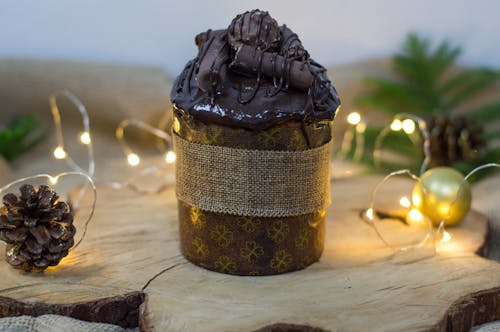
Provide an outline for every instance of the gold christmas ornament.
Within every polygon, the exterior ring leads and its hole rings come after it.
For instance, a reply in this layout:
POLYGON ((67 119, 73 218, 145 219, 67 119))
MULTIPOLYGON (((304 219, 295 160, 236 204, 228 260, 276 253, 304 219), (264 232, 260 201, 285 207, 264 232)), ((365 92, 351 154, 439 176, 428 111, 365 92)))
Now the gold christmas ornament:
POLYGON ((437 167, 427 171, 420 177, 420 181, 415 186, 412 193, 413 205, 422 213, 431 219, 431 220, 436 227, 444 219, 444 226, 452 226, 457 224, 469 211, 471 204, 471 191, 468 183, 460 172, 450 167, 437 167))

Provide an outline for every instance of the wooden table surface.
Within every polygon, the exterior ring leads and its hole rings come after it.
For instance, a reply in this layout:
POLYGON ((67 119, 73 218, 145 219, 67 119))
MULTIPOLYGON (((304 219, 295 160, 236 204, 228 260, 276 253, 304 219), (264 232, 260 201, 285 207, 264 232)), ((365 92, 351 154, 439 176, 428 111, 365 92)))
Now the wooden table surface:
MULTIPOLYGON (((82 319, 132 326, 140 321, 142 330, 167 331, 249 331, 260 330, 277 331, 278 323, 302 325, 296 331, 309 331, 308 326, 334 331, 468 331, 471 326, 500 318, 500 264, 475 255, 483 246, 487 234, 487 220, 473 210, 457 228, 449 229, 453 239, 435 256, 411 262, 402 262, 391 258, 394 253, 379 240, 371 227, 359 218, 359 211, 367 206, 371 190, 380 176, 346 178, 332 183, 332 205, 328 212, 326 248, 321 261, 304 270, 283 275, 266 277, 238 277, 207 271, 188 263, 179 253, 175 194, 172 187, 161 194, 141 196, 125 190, 115 190, 105 186, 99 186, 97 209, 85 239, 59 266, 38 274, 23 274, 0 261, 0 316, 31 314, 58 313, 82 319)), ((381 197, 382 205, 396 200, 412 186, 408 181, 398 180, 393 183, 390 193, 381 197)))

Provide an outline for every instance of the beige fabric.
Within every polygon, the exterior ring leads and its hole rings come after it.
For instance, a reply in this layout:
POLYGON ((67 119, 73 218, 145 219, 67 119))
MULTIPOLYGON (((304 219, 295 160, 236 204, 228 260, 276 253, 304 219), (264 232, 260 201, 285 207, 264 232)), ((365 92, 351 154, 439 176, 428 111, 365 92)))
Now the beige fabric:
POLYGON ((127 332, 138 331, 138 329, 126 329, 110 324, 83 322, 79 320, 68 317, 55 315, 43 315, 38 317, 25 316, 0 318, 0 331, 11 332, 82 332, 94 331, 95 332, 127 332))
POLYGON ((279 217, 299 215, 313 212, 327 207, 330 201, 330 166, 332 141, 318 148, 302 151, 279 151, 239 149, 194 143, 189 142, 174 134, 174 144, 177 157, 176 170, 177 199, 207 211, 240 215, 266 217, 279 217))
MULTIPOLYGON (((50 113, 48 98, 52 92, 62 89, 70 90, 84 103, 90 115, 93 129, 98 125, 114 128, 122 120, 126 118, 137 118, 149 121, 155 120, 170 107, 170 92, 172 84, 172 78, 162 69, 133 66, 97 63, 90 63, 61 60, 19 59, 0 58, 0 98, 1 104, 0 121, 5 121, 16 115, 28 113, 37 113, 40 119, 50 120, 50 113)), ((80 122, 76 112, 68 112, 69 116, 80 122)), ((68 117, 63 117, 63 121, 67 121, 68 117)))

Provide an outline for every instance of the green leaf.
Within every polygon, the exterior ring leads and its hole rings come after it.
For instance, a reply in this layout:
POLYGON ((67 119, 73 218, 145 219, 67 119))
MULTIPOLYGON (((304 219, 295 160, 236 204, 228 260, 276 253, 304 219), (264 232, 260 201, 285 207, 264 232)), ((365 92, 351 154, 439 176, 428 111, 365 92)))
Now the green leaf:
POLYGON ((4 131, 0 131, 0 153, 5 159, 10 160, 23 153, 35 145, 46 137, 48 133, 48 129, 40 129, 38 120, 35 115, 29 114, 13 120, 9 123, 4 131))
POLYGON ((429 39, 419 37, 414 34, 410 34, 407 39, 403 48, 404 52, 393 57, 393 64, 394 70, 404 78, 413 88, 416 95, 423 99, 426 106, 432 110, 441 106, 438 93, 435 86, 440 76, 446 72, 454 62, 461 52, 461 48, 451 46, 448 41, 443 41, 433 52, 431 49, 431 43, 429 39))
MULTIPOLYGON (((429 38, 419 36, 414 33, 410 33, 404 42, 400 51, 392 58, 392 68, 398 78, 393 80, 384 78, 368 77, 366 81, 369 92, 355 99, 355 104, 364 108, 372 108, 386 112, 393 115, 397 113, 412 113, 426 119, 431 113, 449 114, 457 108, 500 80, 500 72, 487 68, 473 68, 452 72, 451 69, 462 52, 461 48, 445 40, 435 46, 429 38)), ((499 119, 500 115, 500 101, 495 101, 488 104, 468 110, 467 115, 481 125, 499 119)), ((420 166, 421 158, 421 149, 410 144, 405 146, 404 141, 393 137, 385 140, 382 148, 404 154, 420 166)), ((367 139, 364 161, 372 159, 373 143, 376 137, 369 126, 366 131, 367 139)), ((498 133, 487 132, 485 136, 487 140, 498 138, 498 133)), ((470 164, 463 167, 475 166, 470 164)))

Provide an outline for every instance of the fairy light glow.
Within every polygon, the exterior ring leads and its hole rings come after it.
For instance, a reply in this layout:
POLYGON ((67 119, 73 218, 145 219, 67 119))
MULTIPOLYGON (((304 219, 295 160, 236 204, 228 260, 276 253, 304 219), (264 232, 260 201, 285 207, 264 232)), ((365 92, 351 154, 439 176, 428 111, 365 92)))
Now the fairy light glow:
MULTIPOLYGON (((395 244, 388 241, 391 237, 386 238, 382 232, 381 218, 375 213, 374 204, 378 191, 390 178, 401 175, 407 175, 416 182, 420 182, 420 177, 414 174, 409 169, 400 169, 392 172, 385 176, 381 181, 377 183, 373 190, 370 198, 369 209, 362 215, 362 219, 372 226, 376 234, 383 243, 394 250, 394 254, 403 253, 400 257, 404 258, 410 249, 415 250, 422 248, 431 248, 433 254, 440 252, 440 244, 451 241, 452 237, 444 228, 445 219, 441 220, 439 226, 435 229, 429 218, 418 209, 422 204, 422 197, 413 193, 411 197, 411 203, 409 198, 405 196, 400 198, 399 203, 402 207, 409 209, 405 219, 407 225, 411 227, 416 227, 415 231, 427 228, 426 234, 421 238, 420 242, 406 245, 399 243, 395 244)), ((429 165, 431 160, 430 145, 430 134, 424 120, 415 115, 402 113, 395 116, 391 124, 383 129, 377 137, 375 142, 374 155, 375 166, 379 165, 380 154, 383 139, 392 131, 398 131, 402 129, 405 132, 415 145, 423 143, 424 160, 422 162, 420 169, 420 175, 424 174, 429 165), (411 135, 417 128, 421 137, 421 141, 411 135)), ((484 169, 492 167, 500 167, 499 163, 488 163, 477 167, 467 174, 463 179, 456 196, 453 201, 437 208, 445 215, 448 213, 458 201, 459 197, 458 193, 472 175, 484 169)), ((428 257, 428 251, 425 249, 412 257, 428 257)), ((414 258, 409 258, 408 262, 414 258)))
MULTIPOLYGON (((123 182, 119 183, 119 188, 126 188, 139 194, 156 194, 161 192, 173 185, 173 180, 169 178, 165 179, 164 175, 167 171, 166 164, 173 164, 176 160, 176 155, 173 150, 173 146, 171 138, 167 131, 170 131, 170 127, 175 126, 176 119, 170 120, 171 118, 165 115, 160 122, 159 126, 162 128, 165 127, 165 130, 152 126, 142 121, 135 119, 126 119, 120 122, 115 131, 115 136, 120 144, 130 166, 135 167, 142 163, 141 158, 131 147, 128 143, 126 133, 127 127, 133 127, 157 137, 162 140, 155 145, 164 153, 162 158, 163 162, 150 166, 139 168, 132 177, 123 182), (133 182, 147 174, 161 174, 163 180, 154 188, 142 188, 133 182)), ((113 186, 116 187, 118 183, 114 182, 113 186)))
POLYGON ((174 163, 176 159, 176 155, 174 151, 168 151, 165 156, 165 159, 166 163, 170 164, 174 163))
MULTIPOLYGON (((137 154, 133 152, 127 141, 125 137, 125 129, 131 126, 135 127, 139 129, 147 132, 163 140, 168 143, 169 147, 167 153, 170 152, 174 153, 173 150, 170 137, 166 132, 158 128, 156 128, 142 121, 134 119, 127 119, 122 121, 116 129, 115 136, 121 145, 123 150, 127 157, 128 162, 132 166, 137 166, 140 162, 140 158, 137 154)), ((168 157, 168 162, 173 159, 172 163, 176 160, 171 153, 168 157)))
POLYGON ((127 157, 127 160, 130 165, 134 167, 139 165, 140 163, 140 158, 137 154, 133 153, 129 153, 127 157))
POLYGON ((95 169, 94 151, 90 135, 90 121, 88 113, 83 103, 72 93, 66 90, 61 90, 55 92, 49 96, 49 102, 56 134, 57 146, 54 152, 54 157, 58 159, 63 159, 71 170, 78 172, 82 172, 87 174, 91 177, 94 175, 95 169), (62 126, 61 113, 57 101, 59 97, 63 97, 71 102, 78 111, 81 118, 83 130, 79 136, 79 141, 86 146, 88 162, 86 169, 77 164, 69 154, 64 149, 65 144, 62 126))
POLYGON ((57 184, 58 180, 58 177, 48 176, 49 182, 53 185, 57 184))
POLYGON ((406 119, 402 121, 402 129, 403 129, 405 133, 409 135, 414 133, 415 131, 415 123, 413 120, 409 119, 406 119))
POLYGON ((386 136, 392 131, 400 131, 402 128, 414 145, 419 148, 422 146, 424 154, 424 159, 421 165, 420 171, 420 175, 424 173, 430 164, 431 160, 430 145, 430 136, 424 120, 416 115, 403 113, 400 113, 395 115, 390 125, 385 127, 376 137, 374 147, 373 154, 375 167, 379 168, 381 166, 382 144, 386 136), (421 136, 422 142, 413 134, 417 127, 421 136))
POLYGON ((368 219, 372 221, 374 218, 374 213, 373 208, 370 208, 366 210, 365 214, 368 219))
POLYGON ((421 198, 418 194, 414 194, 413 193, 412 198, 413 205, 417 207, 421 206, 422 203, 421 198))
POLYGON ((409 208, 411 207, 411 203, 409 199, 407 198, 409 197, 404 196, 402 197, 401 198, 399 202, 402 207, 409 208))
POLYGON ((80 136, 80 140, 82 144, 89 145, 91 143, 91 139, 90 134, 89 132, 83 132, 80 136))
POLYGON ((54 150, 53 154, 55 158, 61 160, 66 158, 67 156, 67 154, 63 148, 59 146, 55 149, 54 150))
POLYGON ((391 130, 396 131, 400 131, 403 127, 403 126, 402 122, 398 119, 394 119, 391 124, 390 127, 391 130))
POLYGON ((361 115, 357 112, 351 112, 347 117, 347 122, 352 125, 356 125, 360 123, 361 121, 361 115))
POLYGON ((423 223, 424 221, 424 217, 420 211, 414 208, 409 211, 407 217, 408 221, 412 223, 423 223))
POLYGON ((446 243, 444 242, 448 242, 450 241, 452 237, 451 236, 447 231, 443 231, 443 233, 442 237, 441 242, 446 243))
MULTIPOLYGON (((77 173, 86 175, 92 178, 95 172, 95 160, 90 128, 90 118, 85 106, 74 94, 67 90, 61 90, 53 93, 49 96, 49 100, 56 136, 57 145, 53 152, 55 158, 63 160, 70 169, 77 173), (64 149, 65 145, 62 124, 62 119, 61 115, 66 116, 59 108, 58 103, 59 98, 63 98, 68 100, 80 114, 83 127, 81 131, 75 135, 79 143, 83 144, 87 150, 88 166, 85 168, 75 162, 71 155, 64 149)), ((167 152, 164 157, 165 162, 159 163, 157 166, 140 169, 131 177, 117 181, 101 181, 101 184, 108 186, 115 189, 126 188, 131 191, 141 194, 154 194, 159 193, 173 185, 173 180, 167 177, 167 181, 160 183, 154 190, 141 188, 133 182, 147 174, 159 173, 159 171, 164 172, 165 163, 175 162, 175 156, 170 138, 166 131, 169 131, 153 127, 141 121, 132 119, 130 120, 123 120, 117 128, 115 133, 116 137, 121 145, 129 165, 134 167, 141 163, 141 159, 138 154, 134 153, 127 143, 125 137, 125 128, 129 126, 133 126, 150 133, 162 139, 164 144, 161 147, 167 152)), ((166 111, 163 117, 159 124, 161 128, 168 128, 172 125, 169 123, 172 119, 166 111)), ((79 192, 81 197, 88 191, 89 185, 84 185, 79 192)), ((53 181, 57 182, 57 178, 49 178, 49 182, 53 181)), ((180 127, 177 120, 177 130, 180 127)))

